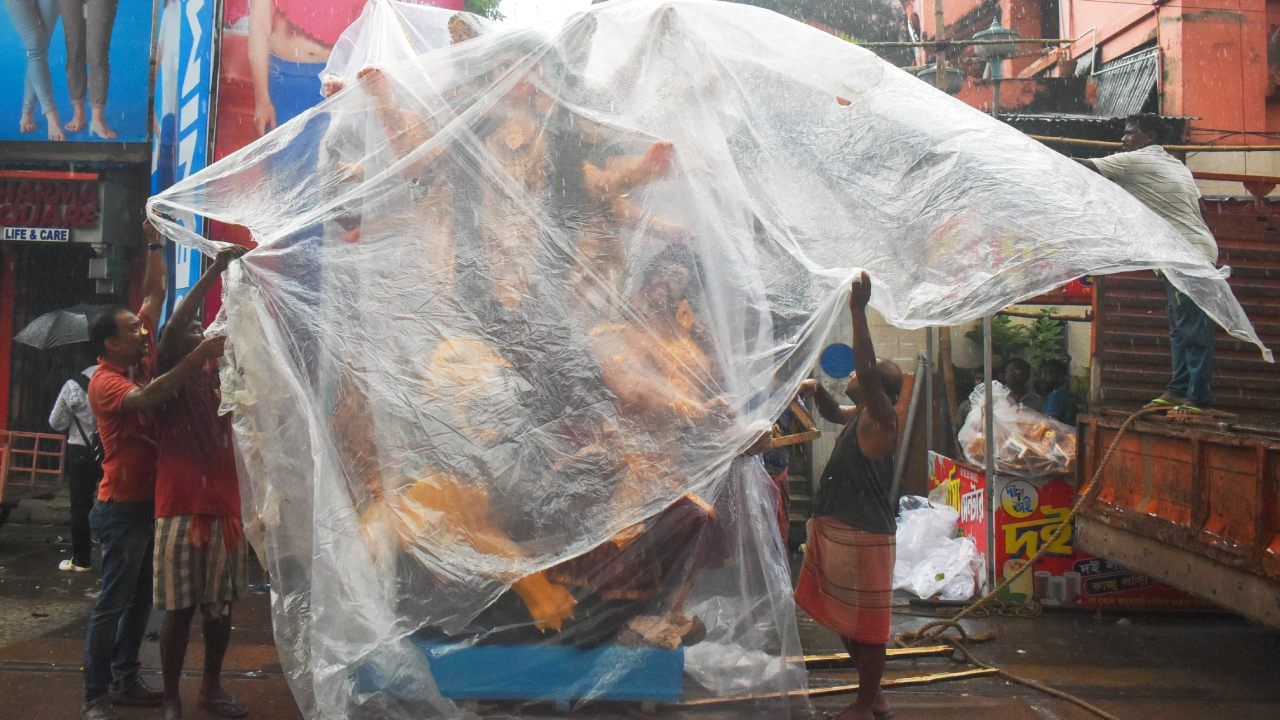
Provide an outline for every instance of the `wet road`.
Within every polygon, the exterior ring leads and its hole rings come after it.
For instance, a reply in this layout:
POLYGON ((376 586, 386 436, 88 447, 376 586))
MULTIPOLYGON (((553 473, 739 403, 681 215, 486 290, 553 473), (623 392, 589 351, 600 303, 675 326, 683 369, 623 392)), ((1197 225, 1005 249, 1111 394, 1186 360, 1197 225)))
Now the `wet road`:
MULTIPOLYGON (((972 631, 993 630, 997 639, 970 648, 985 661, 1077 695, 1120 718, 1140 720, 1221 717, 1236 720, 1280 719, 1280 633, 1230 616, 1073 613, 1058 612, 1031 619, 996 617, 965 623, 972 631)), ((78 717, 84 625, 97 589, 96 574, 70 575, 56 571, 57 562, 69 555, 65 526, 6 524, 0 530, 0 717, 41 719, 78 717)), ((901 720, 926 717, 1072 720, 1096 717, 1072 705, 999 678, 982 678, 894 689, 889 696, 901 720)), ((267 594, 254 594, 239 606, 225 672, 226 686, 251 709, 253 718, 290 720, 301 717, 285 682, 271 636, 267 594)), ((965 669, 947 657, 891 661, 887 677, 917 676, 965 669)), ((189 718, 213 718, 213 714, 194 708, 201 648, 198 632, 193 632, 185 687, 189 718)), ((837 639, 807 618, 801 618, 801 635, 807 653, 838 651, 837 639)), ((713 720, 761 715, 747 707, 699 711, 659 711, 658 716, 713 720)), ((143 646, 144 673, 158 686, 159 650, 153 634, 143 646)), ((816 688, 855 681, 849 671, 812 672, 810 684, 816 688)), ((645 717, 636 707, 596 708, 584 717, 645 717)), ((900 613, 895 619, 895 631, 919 626, 929 619, 900 613)), ((120 708, 125 719, 158 717, 156 710, 120 708)), ((848 700, 837 697, 815 701, 816 710, 837 710, 848 700)), ((552 712, 528 708, 522 714, 556 716, 552 712)), ((807 718, 809 712, 798 707, 791 715, 807 718)))

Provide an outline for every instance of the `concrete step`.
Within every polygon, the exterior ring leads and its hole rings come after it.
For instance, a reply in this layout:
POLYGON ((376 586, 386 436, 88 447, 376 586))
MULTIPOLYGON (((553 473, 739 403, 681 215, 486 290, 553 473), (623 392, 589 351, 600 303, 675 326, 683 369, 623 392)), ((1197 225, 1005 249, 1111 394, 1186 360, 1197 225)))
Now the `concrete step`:
POLYGON ((69 492, 67 486, 63 484, 54 498, 47 500, 26 499, 21 501, 11 511, 5 524, 50 525, 63 525, 70 526, 69 503, 69 492))

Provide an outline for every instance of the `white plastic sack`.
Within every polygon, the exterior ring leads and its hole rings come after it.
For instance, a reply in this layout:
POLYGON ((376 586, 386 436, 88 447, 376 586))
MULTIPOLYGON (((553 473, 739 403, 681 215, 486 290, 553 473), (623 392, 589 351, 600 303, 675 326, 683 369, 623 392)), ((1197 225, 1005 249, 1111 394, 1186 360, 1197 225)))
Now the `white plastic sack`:
MULTIPOLYGON (((1161 266, 1199 280, 1189 294, 1236 335, 1257 339, 1217 272, 1166 223, 1114 185, 837 37, 764 10, 718 2, 636 0, 593 6, 590 12, 531 30, 491 29, 475 39, 394 61, 378 49, 429 49, 430 42, 390 42, 410 23, 393 2, 374 3, 332 72, 345 89, 267 136, 152 199, 148 210, 170 239, 211 253, 215 246, 190 230, 195 215, 249 228, 257 246, 226 275, 223 327, 229 338, 222 385, 244 471, 246 521, 272 574, 277 640, 292 687, 308 717, 442 718, 460 712, 439 687, 426 646, 531 648, 552 657, 568 648, 656 648, 690 641, 685 664, 703 694, 786 691, 804 683, 786 563, 760 461, 737 457, 786 405, 814 362, 856 272, 872 273, 874 308, 897 326, 956 325, 1084 275, 1161 266), (741 659, 742 678, 704 663, 717 645, 741 659)), ((605 698, 646 661, 611 657, 573 690, 572 702, 605 698)), ((410 36, 443 42, 452 13, 423 12, 410 36)), ((787 709, 744 707, 774 718, 787 709)))
MULTIPOLYGON (((998 381, 993 381, 992 394, 995 446, 995 468, 998 473, 1029 477, 1070 474, 1074 469, 1077 448, 1076 429, 1038 412, 1013 403, 1008 389, 998 381)), ((980 384, 971 392, 969 412, 958 434, 958 440, 966 461, 985 468, 986 449, 984 412, 985 402, 984 386, 980 384)))
MULTIPOLYGON (((936 548, 916 570, 918 579, 930 578, 941 585, 936 591, 939 598, 944 601, 958 602, 968 600, 975 596, 984 576, 984 563, 978 552, 975 541, 972 537, 965 536, 951 539, 948 546, 936 548)), ((924 591, 931 589, 917 584, 917 590, 924 591)))
POLYGON ((900 511, 897 524, 895 553, 898 567, 918 564, 928 550, 957 535, 959 513, 952 507, 918 496, 905 496, 899 500, 900 511))
POLYGON ((893 580, 895 589, 905 590, 923 599, 938 597, 949 602, 971 598, 982 576, 982 562, 973 539, 969 537, 957 537, 959 513, 945 504, 935 504, 925 497, 907 496, 900 500, 900 512, 896 534, 896 553, 893 580))

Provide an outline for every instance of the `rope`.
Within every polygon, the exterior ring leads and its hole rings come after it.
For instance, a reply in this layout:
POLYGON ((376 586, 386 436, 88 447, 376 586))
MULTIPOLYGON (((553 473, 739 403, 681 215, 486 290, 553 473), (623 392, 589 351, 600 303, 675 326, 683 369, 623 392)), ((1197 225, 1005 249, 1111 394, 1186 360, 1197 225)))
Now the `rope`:
MULTIPOLYGON (((1041 615, 1042 607, 1040 603, 1033 600, 1029 600, 1025 602, 993 602, 971 614, 970 618, 985 618, 997 616, 1030 619, 1041 615)), ((894 609, 893 614, 897 615, 936 618, 952 618, 955 612, 954 608, 943 607, 938 609, 912 609, 908 610, 894 609)))
POLYGON ((1054 689, 1039 682, 1020 677, 974 658, 962 643, 970 638, 959 623, 963 618, 974 616, 981 617, 978 613, 1000 613, 1004 608, 995 605, 995 598, 1023 574, 1030 571, 1034 565, 1068 530, 1084 505, 1093 499, 1101 487, 1101 478, 1122 438, 1135 421, 1145 416, 1168 411, 1167 407, 1144 407, 1129 415, 1121 425, 1091 479, 1066 517, 1061 521, 1052 535, 1041 547, 1018 571, 1007 577, 986 595, 948 618, 931 622, 914 631, 904 631, 893 638, 897 647, 907 647, 921 643, 942 641, 951 644, 971 662, 982 667, 996 670, 1002 677, 1053 696, 1073 703, 1107 720, 1118 720, 1114 716, 1066 692, 1054 689), (949 630, 956 632, 960 637, 941 637, 949 630))
POLYGON ((989 664, 975 657, 960 640, 953 638, 945 639, 962 655, 964 660, 978 667, 995 671, 999 677, 1026 686, 1051 696, 1074 704, 1106 720, 1120 720, 1116 716, 1072 694, 1053 688, 1038 681, 1023 677, 989 664))
POLYGON ((1031 570, 1036 562, 1069 530, 1074 519, 1086 503, 1092 500, 1101 486, 1101 477, 1124 434, 1135 421, 1144 416, 1159 412, 1167 412, 1167 407, 1151 407, 1139 410, 1126 418, 1099 464, 1093 476, 1068 514, 1059 524, 1049 539, 1042 543, 1041 547, 1019 570, 1007 577, 986 595, 948 619, 928 623, 917 630, 900 633, 895 639, 897 646, 903 647, 938 639, 949 627, 959 629, 958 622, 991 604, 1001 592, 1022 575, 1031 570))

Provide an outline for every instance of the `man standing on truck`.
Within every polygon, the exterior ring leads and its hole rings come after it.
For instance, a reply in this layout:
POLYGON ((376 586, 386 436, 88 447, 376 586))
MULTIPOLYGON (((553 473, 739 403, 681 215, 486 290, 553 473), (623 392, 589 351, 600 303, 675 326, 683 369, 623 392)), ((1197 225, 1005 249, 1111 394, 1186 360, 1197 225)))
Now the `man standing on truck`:
MULTIPOLYGON (((1158 115, 1143 113, 1126 118, 1121 152, 1097 159, 1076 159, 1082 164, 1118 184, 1167 221, 1216 266, 1219 247, 1203 219, 1203 203, 1190 169, 1159 145, 1166 128, 1158 115)), ((1211 389, 1214 359, 1214 323, 1199 306, 1180 292, 1165 278, 1168 320, 1171 334, 1172 377, 1164 393, 1149 403, 1147 407, 1170 407, 1186 413, 1200 413, 1213 402, 1211 389)))
POLYGON ((800 396, 814 396, 819 412, 827 421, 843 425, 823 474, 813 504, 804 561, 795 595, 797 604, 817 621, 839 634, 857 669, 859 684, 856 700, 837 716, 840 720, 872 720, 889 716, 890 709, 880 687, 890 629, 893 566, 895 561, 896 497, 890 497, 898 432, 898 418, 895 407, 902 385, 902 372, 894 362, 876 359, 865 314, 872 286, 866 272, 852 284, 850 303, 855 371, 845 390, 854 405, 842 405, 815 380, 802 382, 800 396))

